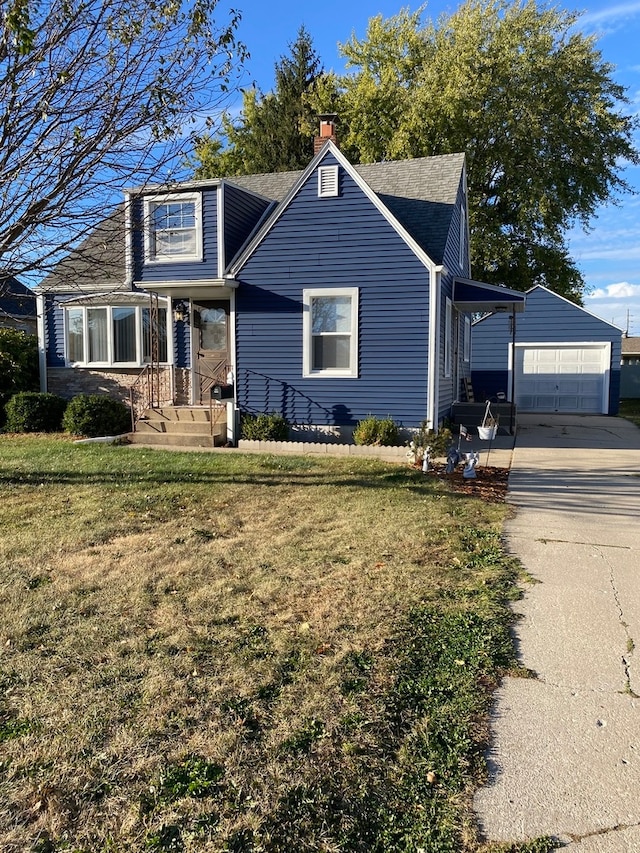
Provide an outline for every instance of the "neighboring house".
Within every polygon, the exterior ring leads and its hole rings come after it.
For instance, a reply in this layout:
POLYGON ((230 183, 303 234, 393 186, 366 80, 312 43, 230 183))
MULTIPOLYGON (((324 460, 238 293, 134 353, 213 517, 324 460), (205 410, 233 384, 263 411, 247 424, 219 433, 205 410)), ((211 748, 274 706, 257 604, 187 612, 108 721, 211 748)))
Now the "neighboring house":
POLYGON ((640 337, 635 336, 624 336, 622 339, 621 365, 640 365, 640 337))
POLYGON ((228 397, 228 439, 235 440, 238 412, 279 412, 302 434, 346 433, 365 416, 391 417, 405 427, 442 423, 470 373, 471 313, 499 309, 522 311, 525 294, 471 281, 465 160, 462 154, 353 166, 337 148, 332 120, 323 120, 313 162, 303 171, 203 181, 127 192, 122 210, 72 255, 38 288, 43 312, 41 339, 47 389, 70 396, 81 391, 100 391, 125 397, 146 363, 158 362, 163 384, 162 400, 180 406, 207 405, 212 392, 228 397))
POLYGON ((527 292, 526 312, 514 322, 508 314, 493 313, 474 322, 472 333, 472 384, 477 399, 486 399, 504 393, 509 400, 514 399, 518 410, 523 412, 596 413, 617 415, 620 389, 621 330, 542 286, 536 286, 527 292))
POLYGON ((627 336, 622 338, 621 371, 621 376, 620 399, 631 398, 636 399, 640 398, 640 337, 627 336))
POLYGON ((36 297, 33 291, 20 283, 17 279, 11 277, 0 281, 0 328, 11 328, 35 335, 36 331, 36 297))

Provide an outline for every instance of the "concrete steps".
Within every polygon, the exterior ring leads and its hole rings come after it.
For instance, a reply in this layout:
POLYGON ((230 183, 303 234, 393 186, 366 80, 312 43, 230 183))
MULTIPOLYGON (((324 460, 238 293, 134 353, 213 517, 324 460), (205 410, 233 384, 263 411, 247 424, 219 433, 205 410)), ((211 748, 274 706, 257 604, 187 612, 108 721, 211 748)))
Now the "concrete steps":
POLYGON ((225 445, 227 440, 226 405, 214 406, 210 413, 209 407, 165 407, 161 409, 150 409, 144 412, 136 425, 136 430, 129 435, 130 443, 159 446, 196 447, 212 447, 225 445), (213 427, 211 423, 211 415, 213 419, 213 427))

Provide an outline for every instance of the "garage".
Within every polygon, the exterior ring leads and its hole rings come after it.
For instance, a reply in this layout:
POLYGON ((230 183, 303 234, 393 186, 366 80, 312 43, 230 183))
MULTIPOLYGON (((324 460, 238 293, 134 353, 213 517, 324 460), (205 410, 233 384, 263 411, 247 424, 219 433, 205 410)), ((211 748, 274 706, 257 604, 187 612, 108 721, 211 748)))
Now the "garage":
POLYGON ((608 383, 611 345, 601 344, 531 344, 515 345, 515 397, 518 410, 548 412, 588 414, 602 414, 608 411, 608 383))
POLYGON ((515 400, 517 411, 571 414, 617 414, 619 402, 622 330, 562 296, 538 285, 526 292, 525 310, 518 314, 497 310, 477 319, 472 326, 471 377, 475 400, 498 399, 515 400))

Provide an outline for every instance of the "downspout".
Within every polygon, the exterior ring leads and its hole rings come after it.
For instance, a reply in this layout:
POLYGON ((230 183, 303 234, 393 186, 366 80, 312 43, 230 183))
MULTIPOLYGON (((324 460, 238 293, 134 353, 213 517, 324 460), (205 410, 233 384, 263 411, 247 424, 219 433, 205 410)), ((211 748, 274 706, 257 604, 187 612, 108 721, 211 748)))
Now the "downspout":
POLYGON ((427 396, 427 427, 432 430, 436 430, 438 425, 439 367, 440 337, 440 299, 442 266, 432 265, 429 270, 430 281, 429 294, 429 336, 428 359, 427 396))
POLYGON ((47 380, 47 362, 46 355, 47 347, 45 323, 45 296, 41 293, 36 293, 36 300, 37 333, 38 345, 39 372, 40 380, 40 391, 46 394, 48 385, 47 380))

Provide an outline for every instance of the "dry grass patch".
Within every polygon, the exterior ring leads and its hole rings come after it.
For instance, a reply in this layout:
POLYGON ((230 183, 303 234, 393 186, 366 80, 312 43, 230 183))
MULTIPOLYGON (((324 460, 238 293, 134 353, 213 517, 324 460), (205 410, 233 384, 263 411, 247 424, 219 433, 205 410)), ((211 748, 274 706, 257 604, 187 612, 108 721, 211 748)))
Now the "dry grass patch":
POLYGON ((498 535, 505 508, 450 493, 446 485, 412 471, 365 461, 152 452, 139 449, 81 446, 39 437, 0 439, 1 706, 0 843, 6 853, 61 851, 327 851, 472 850, 476 844, 468 797, 481 775, 487 701, 499 671, 513 662, 506 607, 516 570, 502 554, 498 535))

